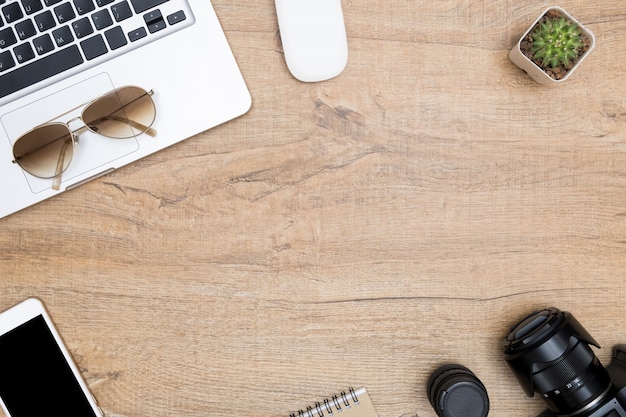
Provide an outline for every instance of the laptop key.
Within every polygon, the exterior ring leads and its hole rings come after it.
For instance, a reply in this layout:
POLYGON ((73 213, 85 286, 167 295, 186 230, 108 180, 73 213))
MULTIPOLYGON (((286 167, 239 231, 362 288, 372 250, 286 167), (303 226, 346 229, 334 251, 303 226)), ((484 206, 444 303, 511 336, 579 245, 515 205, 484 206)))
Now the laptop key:
POLYGON ((74 19, 76 15, 70 3, 66 2, 54 8, 54 11, 60 24, 63 24, 74 19))
POLYGON ((94 36, 80 42, 81 47, 84 53, 87 60, 91 60, 108 52, 108 50, 103 38, 99 33, 94 36))
POLYGON ((43 5, 41 1, 42 0, 22 0, 22 4, 25 11, 27 15, 30 15, 43 9, 43 5))
POLYGON ((185 14, 183 10, 174 13, 167 16, 167 20, 170 25, 173 25, 180 22, 184 21, 186 18, 185 14))
POLYGON ((144 15, 144 20, 147 26, 150 33, 154 33, 165 28, 166 25, 161 12, 157 9, 156 9, 144 15))
POLYGON ((96 30, 101 30, 108 27, 113 25, 113 21, 109 12, 106 8, 98 11, 91 15, 91 18, 96 30))
POLYGON ((33 39, 33 44, 38 55, 43 55, 54 50, 54 45, 52 40, 49 34, 45 34, 33 39))
POLYGON ((138 28, 128 33, 128 36, 131 42, 134 42, 146 36, 147 36, 147 32, 145 28, 141 27, 138 28))
POLYGON ((77 39, 79 39, 91 34, 95 31, 92 26, 88 17, 83 18, 76 21, 72 22, 71 26, 77 39))
POLYGON ((17 43, 17 39, 11 27, 9 27, 4 29, 0 30, 0 49, 4 49, 17 43))
POLYGON ((66 25, 52 31, 52 35, 58 47, 62 47, 71 42, 75 40, 70 30, 69 26, 66 25))
POLYGON ((34 17, 36 25, 41 33, 55 26, 56 23, 52 14, 50 11, 45 11, 39 14, 34 17))
POLYGON ((0 55, 0 73, 9 69, 15 66, 16 65, 10 52, 6 51, 7 52, 1 52, 0 55))
POLYGON ((166 2, 167 0, 131 0, 131 2, 136 13, 138 14, 148 10, 166 2))
POLYGON ((24 16, 19 4, 20 3, 14 2, 2 7, 2 13, 5 19, 6 23, 12 23, 20 19, 24 16))
POLYGON ((35 58, 35 55, 33 50, 29 43, 25 43, 14 47, 13 51, 19 64, 26 62, 35 58))
POLYGON ((111 50, 114 50, 126 45, 128 43, 121 27, 117 26, 104 32, 106 38, 108 43, 111 50))
POLYGON ((74 0, 74 5, 79 15, 83 15, 90 12, 95 10, 95 5, 92 0, 74 0))
POLYGON ((116 21, 116 22, 120 22, 133 16, 133 14, 127 1, 123 1, 115 4, 111 6, 111 11, 116 21))
POLYGON ((0 98, 7 96, 22 89, 37 83, 78 65, 84 62, 77 44, 61 50, 6 73, 0 75, 0 98))
POLYGON ((27 19, 20 22, 15 25, 15 29, 20 40, 26 39, 36 35, 36 30, 31 20, 27 19))

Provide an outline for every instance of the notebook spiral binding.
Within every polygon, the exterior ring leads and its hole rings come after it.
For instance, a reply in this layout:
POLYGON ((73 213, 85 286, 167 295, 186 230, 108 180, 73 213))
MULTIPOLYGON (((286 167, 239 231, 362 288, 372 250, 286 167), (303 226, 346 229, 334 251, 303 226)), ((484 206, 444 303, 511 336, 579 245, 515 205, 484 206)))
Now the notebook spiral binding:
POLYGON ((289 417, 314 417, 335 416, 335 413, 339 413, 354 406, 359 405, 359 400, 357 395, 353 388, 350 388, 348 392, 343 391, 339 394, 323 400, 323 403, 318 402, 313 406, 309 406, 304 410, 300 410, 296 413, 291 413, 289 417), (325 410, 327 414, 324 413, 325 410))

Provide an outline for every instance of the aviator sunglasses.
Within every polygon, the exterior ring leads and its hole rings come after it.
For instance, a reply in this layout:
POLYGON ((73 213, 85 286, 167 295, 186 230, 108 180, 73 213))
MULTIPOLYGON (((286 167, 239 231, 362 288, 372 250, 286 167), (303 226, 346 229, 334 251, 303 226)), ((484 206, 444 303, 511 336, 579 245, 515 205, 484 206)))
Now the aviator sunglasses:
POLYGON ((151 127, 156 117, 156 108, 152 98, 153 90, 147 91, 139 87, 131 86, 125 86, 111 91, 86 104, 81 105, 65 113, 69 113, 84 106, 81 115, 72 119, 65 123, 57 122, 48 122, 40 125, 25 133, 16 140, 13 145, 13 163, 17 163, 23 170, 36 177, 44 179, 54 179, 52 188, 58 190, 61 182, 61 175, 69 166, 74 153, 74 148, 78 142, 78 136, 86 130, 105 137, 116 139, 129 139, 144 133, 154 137, 157 133, 151 127), (79 119, 85 125, 73 131, 68 124, 79 119))

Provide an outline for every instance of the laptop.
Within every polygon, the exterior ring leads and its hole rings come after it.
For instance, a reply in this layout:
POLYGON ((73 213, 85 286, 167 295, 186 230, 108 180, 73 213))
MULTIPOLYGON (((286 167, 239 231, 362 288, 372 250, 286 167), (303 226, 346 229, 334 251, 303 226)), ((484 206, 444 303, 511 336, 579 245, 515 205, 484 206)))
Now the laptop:
POLYGON ((67 191, 116 169, 246 113, 252 104, 250 95, 210 0, 0 0, 0 196, 0 219, 57 194, 67 191), (73 133, 83 122, 77 119, 86 104, 110 91, 127 86, 137 86, 152 94, 157 114, 152 127, 155 135, 141 134, 122 140, 109 138, 89 131, 80 131, 70 164, 58 179, 60 183, 53 187, 54 179, 43 179, 27 173, 13 157, 13 143, 26 132, 39 125, 51 122, 67 123, 73 133))

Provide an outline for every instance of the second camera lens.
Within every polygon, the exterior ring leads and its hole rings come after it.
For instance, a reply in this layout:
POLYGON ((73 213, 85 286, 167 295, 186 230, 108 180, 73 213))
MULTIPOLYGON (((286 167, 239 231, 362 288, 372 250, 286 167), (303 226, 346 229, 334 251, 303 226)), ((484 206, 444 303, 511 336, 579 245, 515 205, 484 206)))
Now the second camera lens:
POLYGON ((448 364, 440 367, 432 374, 429 380, 427 388, 427 393, 431 404, 439 417, 486 417, 489 410, 489 399, 485 388, 481 381, 467 368, 461 365, 455 364, 448 364))

